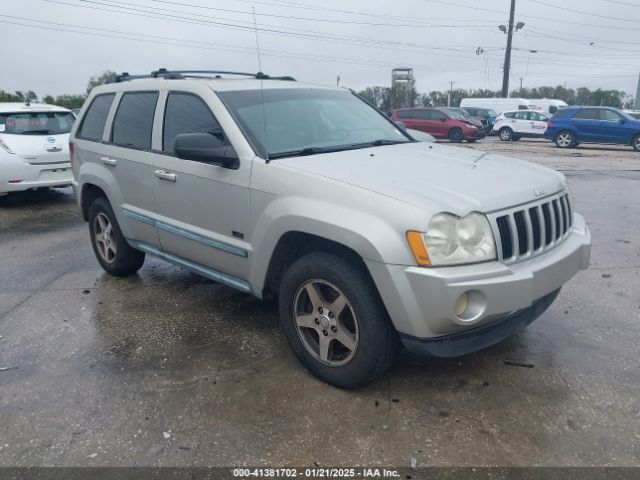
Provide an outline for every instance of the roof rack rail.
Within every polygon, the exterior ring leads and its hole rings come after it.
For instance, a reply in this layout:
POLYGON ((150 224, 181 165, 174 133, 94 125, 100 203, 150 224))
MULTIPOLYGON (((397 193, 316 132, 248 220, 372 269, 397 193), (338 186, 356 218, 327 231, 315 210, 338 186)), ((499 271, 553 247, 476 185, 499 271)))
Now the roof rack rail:
POLYGON ((171 71, 164 68, 161 68, 148 74, 140 74, 132 75, 127 72, 118 75, 113 82, 118 83, 137 79, 150 78, 179 79, 192 78, 222 78, 223 75, 245 76, 263 80, 269 79, 273 80, 296 81, 294 77, 290 76, 286 76, 272 77, 261 72, 251 73, 229 71, 207 70, 181 70, 171 71), (207 76, 214 75, 212 77, 207 76))

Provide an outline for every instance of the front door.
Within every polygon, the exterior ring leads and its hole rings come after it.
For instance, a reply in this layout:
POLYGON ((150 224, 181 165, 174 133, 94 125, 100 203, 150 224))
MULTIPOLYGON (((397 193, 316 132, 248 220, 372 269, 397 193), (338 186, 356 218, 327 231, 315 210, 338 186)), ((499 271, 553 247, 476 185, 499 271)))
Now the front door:
MULTIPOLYGON (((222 275, 222 282, 236 286, 237 279, 245 279, 248 275, 248 245, 244 238, 247 227, 249 208, 249 162, 240 162, 240 169, 225 168, 214 164, 181 159, 174 155, 174 144, 176 136, 183 133, 210 133, 225 141, 229 140, 202 95, 181 91, 169 91, 164 98, 164 116, 161 151, 154 159, 155 168, 154 173, 158 233, 163 251, 178 258, 178 263, 188 260, 190 268, 197 270, 204 267, 208 276, 222 275)), ((205 94, 211 102, 215 94, 210 91, 205 94)))
POLYGON ((577 134, 577 140, 587 142, 606 142, 606 135, 602 132, 600 117, 600 109, 596 108, 583 108, 574 115, 572 122, 577 134))

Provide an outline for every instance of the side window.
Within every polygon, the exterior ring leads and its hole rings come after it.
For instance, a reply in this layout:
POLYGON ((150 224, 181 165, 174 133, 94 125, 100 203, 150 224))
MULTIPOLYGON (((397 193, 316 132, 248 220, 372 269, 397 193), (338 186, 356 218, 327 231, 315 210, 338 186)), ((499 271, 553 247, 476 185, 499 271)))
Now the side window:
POLYGON ((612 110, 602 110, 601 113, 601 119, 605 121, 609 121, 616 122, 622 120, 622 116, 620 115, 616 112, 612 110))
POLYGON ((527 120, 529 115, 529 112, 525 112, 523 111, 521 112, 516 112, 513 117, 514 118, 520 120, 527 120))
POLYGON ((168 96, 165 111, 163 133, 163 151, 172 154, 174 151, 174 145, 176 136, 184 133, 209 133, 224 141, 224 135, 221 127, 211 112, 206 104, 201 98, 189 93, 171 92, 168 96))
POLYGON ((554 114, 558 111, 558 107, 554 105, 550 105, 548 109, 548 110, 550 114, 554 114))
POLYGON ((583 108, 575 114, 574 119, 593 120, 600 120, 600 110, 592 108, 583 108))
POLYGON ((514 117, 516 113, 517 112, 505 112, 504 115, 506 118, 514 118, 514 117))
POLYGON ((116 94, 103 94, 95 97, 92 102, 82 120, 82 124, 78 133, 78 137, 87 140, 101 141, 108 114, 115 95, 116 94))
POLYGON ((123 95, 116 113, 111 134, 111 141, 118 145, 142 149, 150 149, 154 114, 159 92, 131 92, 123 95))
POLYGON ((426 110, 417 110, 416 113, 416 118, 422 120, 429 120, 433 119, 433 110, 429 110, 425 109, 426 110))
POLYGON ((400 118, 408 119, 409 118, 413 118, 412 112, 408 110, 399 110, 397 113, 397 117, 400 118))

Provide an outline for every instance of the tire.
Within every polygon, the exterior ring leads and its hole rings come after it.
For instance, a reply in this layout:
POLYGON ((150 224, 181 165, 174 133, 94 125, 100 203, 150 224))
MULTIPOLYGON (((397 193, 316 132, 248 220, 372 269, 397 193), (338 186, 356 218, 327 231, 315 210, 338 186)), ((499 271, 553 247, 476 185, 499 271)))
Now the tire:
POLYGON ((635 150, 640 152, 640 134, 633 138, 632 145, 635 150))
POLYGON ((501 141, 511 141, 513 137, 513 132, 511 128, 507 127, 504 127, 500 129, 498 134, 501 141))
POLYGON ((393 364, 400 345, 399 339, 376 289, 367 272, 361 267, 333 254, 322 252, 314 252, 301 257, 288 268, 283 277, 279 292, 279 309, 281 325, 290 346, 302 364, 316 377, 336 387, 353 388, 370 382, 384 373, 393 364), (336 307, 335 300, 341 300, 343 307, 336 307), (320 344, 326 345, 323 355, 320 344), (341 338, 348 340, 342 343, 341 338))
POLYGON ((512 141, 519 141, 522 137, 514 135, 512 138, 512 141))
POLYGON ((143 265, 145 258, 145 254, 129 246, 120 229, 108 200, 103 196, 93 201, 89 208, 89 229, 92 246, 97 259, 104 270, 114 276, 125 276, 137 272, 143 265))
POLYGON ((576 144, 576 140, 575 136, 572 132, 568 131, 561 131, 555 136, 554 141, 557 147, 562 148, 571 148, 576 144))
POLYGON ((463 131, 459 128, 458 129, 457 127, 450 130, 448 136, 449 140, 453 143, 461 143, 464 139, 464 135, 463 131))

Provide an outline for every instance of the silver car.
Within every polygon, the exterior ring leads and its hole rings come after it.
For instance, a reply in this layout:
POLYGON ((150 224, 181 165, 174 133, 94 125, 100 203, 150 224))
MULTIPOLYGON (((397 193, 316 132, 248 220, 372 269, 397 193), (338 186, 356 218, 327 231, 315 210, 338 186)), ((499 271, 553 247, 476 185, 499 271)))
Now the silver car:
POLYGON ((238 76, 221 72, 170 72, 162 69, 144 78, 127 76, 92 91, 71 134, 74 186, 98 261, 107 272, 117 276, 133 274, 142 266, 147 253, 259 298, 278 296, 281 327, 294 353, 309 371, 327 383, 350 388, 371 381, 390 367, 401 345, 415 353, 445 357, 462 355, 490 346, 522 330, 550 306, 562 286, 589 263, 590 234, 583 218, 573 210, 566 179, 556 171, 522 161, 439 144, 420 142, 352 93, 342 89, 298 83, 289 77, 271 78, 263 74, 238 76))

